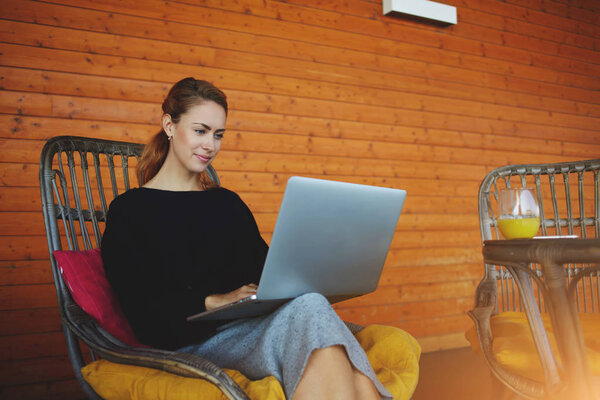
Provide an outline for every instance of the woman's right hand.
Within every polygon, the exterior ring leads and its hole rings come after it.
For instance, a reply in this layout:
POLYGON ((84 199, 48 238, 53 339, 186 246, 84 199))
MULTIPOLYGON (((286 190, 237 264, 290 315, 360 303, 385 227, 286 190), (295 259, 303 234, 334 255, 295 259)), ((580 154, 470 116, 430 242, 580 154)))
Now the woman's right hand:
POLYGON ((251 284, 245 285, 231 292, 223 294, 216 294, 210 295, 206 297, 205 301, 206 311, 211 310, 227 304, 232 303, 250 296, 256 294, 258 286, 252 282, 251 284))

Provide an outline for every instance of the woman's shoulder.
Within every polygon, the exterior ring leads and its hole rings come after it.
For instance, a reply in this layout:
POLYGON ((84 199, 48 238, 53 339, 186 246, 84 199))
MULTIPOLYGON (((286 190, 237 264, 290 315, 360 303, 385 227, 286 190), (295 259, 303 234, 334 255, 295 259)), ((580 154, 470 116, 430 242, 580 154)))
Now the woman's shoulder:
POLYGON ((221 187, 217 187, 202 191, 173 191, 143 187, 133 188, 117 196, 111 203, 111 208, 118 208, 138 206, 141 204, 150 204, 154 202, 164 202, 165 200, 196 201, 222 201, 243 202, 237 193, 231 190, 221 187))
POLYGON ((142 191, 138 188, 132 188, 120 194, 111 201, 108 212, 109 214, 124 213, 128 213, 133 210, 137 209, 142 202, 145 202, 145 197, 142 191))
POLYGON ((132 188, 120 194, 111 202, 110 207, 119 207, 126 206, 130 204, 134 203, 145 197, 142 188, 132 188))

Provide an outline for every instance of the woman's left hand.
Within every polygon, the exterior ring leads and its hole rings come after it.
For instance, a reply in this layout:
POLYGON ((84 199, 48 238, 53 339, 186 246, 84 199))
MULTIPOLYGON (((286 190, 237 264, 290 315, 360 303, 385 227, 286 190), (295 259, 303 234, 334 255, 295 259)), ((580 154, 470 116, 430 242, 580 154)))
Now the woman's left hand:
POLYGON ((251 284, 245 285, 231 292, 223 294, 216 294, 210 295, 206 297, 205 302, 206 310, 211 310, 227 304, 232 303, 250 296, 256 294, 258 286, 252 282, 251 284))

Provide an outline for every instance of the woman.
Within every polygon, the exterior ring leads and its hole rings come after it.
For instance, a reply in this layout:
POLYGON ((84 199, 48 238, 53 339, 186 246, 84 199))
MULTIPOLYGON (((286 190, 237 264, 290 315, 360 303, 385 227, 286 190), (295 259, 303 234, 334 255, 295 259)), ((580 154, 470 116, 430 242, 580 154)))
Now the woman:
POLYGON ((138 339, 143 343, 153 347, 197 354, 224 368, 237 369, 253 380, 273 374, 281 382, 288 399, 368 399, 391 398, 390 394, 378 381, 364 353, 350 332, 321 295, 310 294, 299 297, 269 315, 230 322, 186 322, 187 316, 255 294, 268 247, 262 238, 250 210, 235 193, 215 185, 207 176, 206 169, 218 154, 224 134, 228 107, 225 94, 208 82, 187 78, 174 85, 163 104, 162 129, 146 147, 138 165, 138 176, 142 187, 130 190, 115 199, 110 206, 102 246, 102 255, 107 276, 138 339))

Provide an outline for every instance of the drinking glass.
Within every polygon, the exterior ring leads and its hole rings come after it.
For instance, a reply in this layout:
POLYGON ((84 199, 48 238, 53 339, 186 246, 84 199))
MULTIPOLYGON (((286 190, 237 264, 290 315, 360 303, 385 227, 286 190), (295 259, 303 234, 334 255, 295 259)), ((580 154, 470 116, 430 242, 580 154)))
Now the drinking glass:
POLYGON ((535 189, 531 188, 522 187, 520 188, 506 188, 500 190, 500 197, 498 226, 505 239, 514 239, 531 238, 535 236, 538 231, 540 225, 539 210, 535 195, 535 189))

